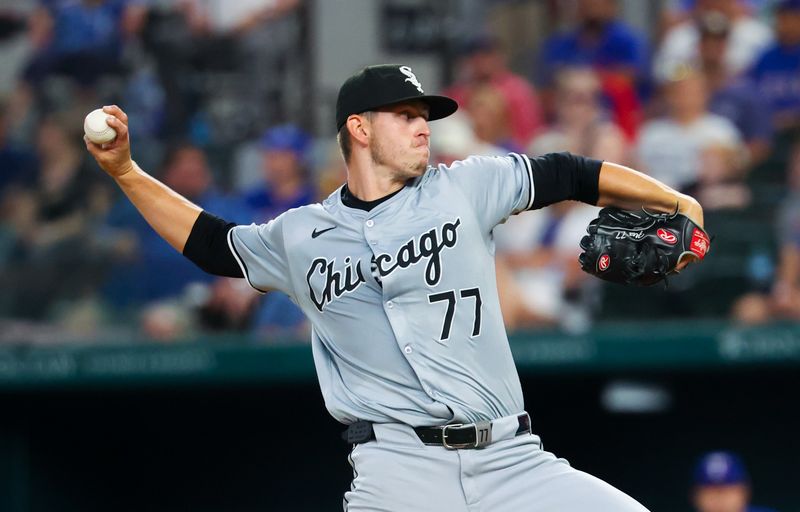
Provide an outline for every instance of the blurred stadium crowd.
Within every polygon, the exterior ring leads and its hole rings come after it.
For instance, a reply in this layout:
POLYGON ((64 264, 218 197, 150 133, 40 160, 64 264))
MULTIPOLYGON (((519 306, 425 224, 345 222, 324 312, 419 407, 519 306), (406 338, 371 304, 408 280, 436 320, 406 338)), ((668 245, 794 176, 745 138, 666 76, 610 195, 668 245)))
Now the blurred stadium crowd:
MULTIPOLYGON (((102 104, 118 103, 130 115, 134 156, 141 166, 205 209, 236 223, 265 222, 288 209, 324 198, 345 181, 346 173, 332 133, 311 133, 299 79, 307 70, 307 3, 300 0, 211 1, 207 0, 28 0, 0 8, 0 52, 3 56, 0 117, 0 340, 76 340, 146 338, 165 341, 221 332, 245 334, 259 342, 304 338, 308 327, 297 307, 282 293, 256 294, 243 280, 217 279, 202 273, 155 235, 83 149, 82 116, 102 104)), ((706 209, 706 228, 717 237, 708 261, 671 280, 668 288, 646 291, 604 286, 579 271, 577 245, 596 209, 570 202, 513 218, 496 230, 498 279, 505 318, 509 329, 556 328, 580 332, 602 318, 725 317, 748 325, 800 317, 800 0, 675 0, 661 2, 650 31, 643 32, 623 20, 617 0, 518 1, 482 1, 496 23, 441 55, 448 82, 443 92, 459 100, 460 113, 432 125, 433 163, 448 162, 473 154, 572 152, 630 165, 698 198, 706 209), (536 3, 553 30, 532 47, 519 47, 501 21, 517 22, 536 3)))

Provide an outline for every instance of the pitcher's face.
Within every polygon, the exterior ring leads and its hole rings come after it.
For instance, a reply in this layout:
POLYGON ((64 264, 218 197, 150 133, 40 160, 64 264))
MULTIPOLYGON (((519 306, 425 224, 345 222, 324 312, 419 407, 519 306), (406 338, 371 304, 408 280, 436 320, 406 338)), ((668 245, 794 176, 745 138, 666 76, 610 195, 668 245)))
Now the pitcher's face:
POLYGON ((416 100, 379 108, 370 119, 371 129, 369 145, 373 163, 391 168, 400 180, 414 178, 424 173, 427 168, 430 155, 430 131, 428 123, 429 109, 424 102, 416 100))

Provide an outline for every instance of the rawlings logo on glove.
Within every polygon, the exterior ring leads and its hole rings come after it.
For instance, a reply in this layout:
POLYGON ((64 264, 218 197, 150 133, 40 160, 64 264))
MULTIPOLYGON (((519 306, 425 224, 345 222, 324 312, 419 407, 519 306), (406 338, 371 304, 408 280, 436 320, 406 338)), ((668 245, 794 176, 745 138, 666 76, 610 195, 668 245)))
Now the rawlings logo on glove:
POLYGON ((613 282, 646 286, 658 283, 672 273, 685 257, 695 257, 702 260, 710 249, 710 239, 704 230, 683 214, 655 214, 644 211, 637 212, 608 207, 603 208, 587 228, 588 235, 581 240, 580 245, 584 252, 578 258, 583 270, 602 279, 613 282))

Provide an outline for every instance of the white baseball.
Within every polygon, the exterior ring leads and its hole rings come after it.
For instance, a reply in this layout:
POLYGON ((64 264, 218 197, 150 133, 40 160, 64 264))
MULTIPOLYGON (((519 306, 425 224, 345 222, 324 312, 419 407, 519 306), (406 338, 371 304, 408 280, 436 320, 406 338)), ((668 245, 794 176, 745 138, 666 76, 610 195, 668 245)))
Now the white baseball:
POLYGON ((84 130, 85 134, 90 141, 97 144, 102 144, 110 142, 115 139, 117 134, 115 130, 107 124, 106 119, 110 116, 101 109, 95 109, 86 116, 84 123, 84 130))

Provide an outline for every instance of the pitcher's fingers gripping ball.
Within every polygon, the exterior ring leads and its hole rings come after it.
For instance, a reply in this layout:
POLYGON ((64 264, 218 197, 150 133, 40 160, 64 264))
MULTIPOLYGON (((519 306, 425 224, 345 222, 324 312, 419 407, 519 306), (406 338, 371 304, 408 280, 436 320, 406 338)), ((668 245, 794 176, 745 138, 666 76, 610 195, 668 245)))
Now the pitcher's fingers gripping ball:
POLYGON ((117 132, 108 124, 107 119, 109 116, 102 108, 94 110, 87 115, 84 121, 84 132, 87 139, 93 143, 101 145, 113 141, 117 136, 117 132))
POLYGON ((92 154, 101 168, 112 177, 117 178, 122 176, 132 169, 132 164, 130 152, 130 144, 128 126, 128 117, 117 105, 110 105, 97 110, 95 116, 101 117, 104 124, 115 133, 115 137, 108 142, 102 143, 93 142, 88 135, 84 136, 87 150, 92 154))
POLYGON ((682 214, 656 214, 645 211, 628 211, 617 208, 603 208, 587 228, 588 235, 581 240, 580 245, 584 252, 578 258, 583 270, 602 279, 616 283, 649 286, 664 280, 668 274, 677 273, 677 268, 686 258, 702 260, 710 249, 710 238, 704 229, 682 214))

